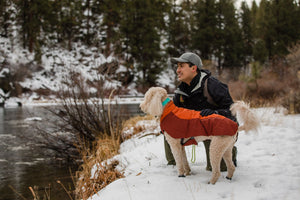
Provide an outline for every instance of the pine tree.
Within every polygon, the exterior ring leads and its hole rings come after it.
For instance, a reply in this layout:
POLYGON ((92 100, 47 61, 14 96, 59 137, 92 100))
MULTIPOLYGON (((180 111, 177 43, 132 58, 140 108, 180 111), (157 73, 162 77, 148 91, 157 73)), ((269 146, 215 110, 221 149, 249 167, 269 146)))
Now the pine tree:
POLYGON ((142 77, 143 78, 137 81, 144 86, 150 86, 155 85, 158 73, 163 69, 159 61, 161 58, 161 52, 160 45, 161 39, 159 34, 164 24, 164 20, 163 19, 165 11, 166 13, 165 1, 161 0, 146 0, 142 1, 138 0, 127 0, 124 4, 122 16, 121 27, 121 31, 123 35, 124 52, 128 55, 127 61, 130 65, 135 66, 137 73, 141 73, 142 77))
POLYGON ((197 2, 195 6, 195 10, 196 14, 195 15, 196 18, 195 23, 196 24, 195 28, 192 32, 193 36, 193 49, 196 49, 200 51, 199 53, 202 59, 212 59, 214 50, 214 45, 213 45, 216 38, 217 26, 217 18, 216 1, 214 0, 202 0, 197 2))
POLYGON ((273 14, 275 21, 274 29, 275 34, 274 39, 275 41, 273 45, 274 45, 274 52, 272 52, 272 55, 276 55, 283 56, 287 54, 288 52, 288 47, 292 46, 293 45, 299 40, 300 36, 299 37, 300 22, 299 18, 296 17, 298 16, 297 9, 297 5, 294 0, 272 0, 271 3, 273 14))
POLYGON ((54 38, 56 39, 58 43, 70 50, 71 51, 73 42, 80 41, 85 41, 82 31, 83 23, 84 14, 83 16, 84 7, 80 0, 61 0, 59 1, 55 1, 51 4, 52 8, 52 14, 56 17, 49 19, 52 29, 55 34, 54 38))
POLYGON ((245 65, 250 62, 251 62, 253 53, 253 46, 254 41, 252 25, 253 23, 251 12, 246 2, 242 2, 241 7, 241 11, 240 16, 242 36, 243 46, 242 50, 243 64, 245 65))
POLYGON ((50 9, 50 5, 48 0, 35 0, 29 1, 31 0, 18 1, 16 0, 15 3, 19 12, 18 11, 17 20, 21 28, 19 33, 23 35, 22 36, 23 47, 28 49, 31 52, 35 51, 35 60, 40 62, 41 58, 41 47, 43 44, 44 39, 43 36, 44 30, 46 30, 48 25, 47 20, 49 13, 50 9))
POLYGON ((188 24, 185 20, 184 11, 182 7, 176 3, 176 0, 174 0, 171 6, 169 6, 168 16, 167 27, 167 38, 168 38, 166 50, 167 54, 171 56, 178 56, 182 54, 184 52, 189 49, 190 43, 190 36, 189 36, 191 32, 189 31, 188 24))
POLYGON ((268 49, 266 47, 265 41, 261 39, 256 39, 256 41, 253 48, 253 57, 255 61, 257 61, 262 64, 267 60, 268 56, 268 49))
POLYGON ((10 1, 8 0, 2 0, 0 3, 0 33, 1 37, 8 37, 8 32, 9 22, 10 14, 8 10, 9 5, 10 1))
POLYGON ((103 12, 102 16, 103 20, 101 25, 105 32, 104 40, 105 46, 105 53, 108 57, 112 52, 115 52, 119 51, 120 45, 119 41, 120 35, 119 29, 120 25, 121 17, 121 10, 123 3, 121 0, 103 0, 103 4, 102 6, 103 12))
POLYGON ((234 67, 241 66, 242 55, 241 54, 242 45, 241 32, 236 15, 236 12, 233 1, 229 0, 218 1, 216 5, 217 7, 217 26, 216 39, 214 43, 214 54, 217 59, 219 67, 234 67))
POLYGON ((251 26, 253 37, 256 38, 259 34, 257 32, 258 27, 257 23, 258 7, 255 1, 254 0, 252 1, 251 10, 251 26))
POLYGON ((180 4, 180 6, 182 10, 182 19, 183 25, 185 29, 183 33, 183 34, 187 35, 183 37, 185 37, 186 46, 184 51, 192 51, 193 49, 191 42, 192 44, 192 31, 196 29, 196 22, 194 8, 195 1, 191 0, 182 0, 180 4))
POLYGON ((92 1, 90 0, 86 0, 83 6, 82 5, 83 19, 81 26, 83 28, 82 39, 86 45, 87 44, 89 47, 92 43, 93 38, 92 23, 93 25, 92 18, 92 1))
MULTIPOLYGON (((264 20, 264 14, 263 10, 258 7, 255 1, 252 2, 251 12, 252 24, 251 24, 253 36, 253 57, 254 61, 257 61, 262 64, 267 60, 268 56, 268 51, 266 47, 266 44, 262 36, 263 35, 261 31, 263 31, 264 25, 261 23, 263 23, 260 19, 264 20)), ((262 4, 266 3, 264 2, 260 3, 262 4)))
POLYGON ((276 31, 275 29, 276 21, 273 15, 272 7, 270 2, 266 0, 261 0, 258 11, 257 16, 257 39, 259 39, 263 40, 267 50, 268 50, 268 57, 271 58, 274 54, 275 53, 274 49, 274 45, 276 40, 275 35, 276 37, 276 31))
POLYGON ((71 51, 72 47, 73 42, 79 41, 82 39, 82 35, 80 35, 80 29, 82 24, 83 14, 82 9, 82 5, 80 0, 63 0, 65 1, 65 5, 66 6, 62 7, 61 14, 61 26, 64 40, 68 41, 67 42, 67 48, 71 51))

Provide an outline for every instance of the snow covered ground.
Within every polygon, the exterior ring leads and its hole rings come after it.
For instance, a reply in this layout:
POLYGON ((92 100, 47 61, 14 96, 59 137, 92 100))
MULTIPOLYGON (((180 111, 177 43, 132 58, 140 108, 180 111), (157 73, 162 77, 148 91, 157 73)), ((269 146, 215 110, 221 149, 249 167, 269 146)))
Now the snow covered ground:
MULTIPOLYGON (((206 163, 204 147, 201 142, 196 148, 196 163, 190 163, 192 175, 185 178, 177 178, 176 167, 171 166, 167 166, 164 154, 163 136, 146 135, 150 133, 159 133, 158 123, 154 121, 145 121, 141 122, 147 129, 131 139, 124 142, 121 146, 120 154, 114 158, 121 162, 119 169, 124 171, 126 178, 120 179, 115 181, 88 199, 92 200, 151 200, 170 199, 174 200, 217 199, 270 200, 291 200, 300 199, 300 115, 284 115, 283 110, 271 108, 255 109, 263 124, 259 133, 246 135, 242 131, 236 144, 238 151, 238 166, 231 182, 224 178, 227 172, 222 172, 222 175, 215 185, 207 184, 211 176, 211 172, 205 170, 206 163)), ((191 160, 192 150, 192 146, 186 147, 188 159, 191 160)))

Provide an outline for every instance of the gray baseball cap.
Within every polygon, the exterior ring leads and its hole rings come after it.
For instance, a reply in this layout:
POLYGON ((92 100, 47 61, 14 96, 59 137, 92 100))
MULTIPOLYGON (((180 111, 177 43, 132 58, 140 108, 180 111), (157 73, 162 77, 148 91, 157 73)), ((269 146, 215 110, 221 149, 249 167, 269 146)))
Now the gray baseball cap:
POLYGON ((179 63, 177 62, 187 63, 191 63, 197 66, 199 70, 200 70, 202 66, 202 62, 199 56, 194 53, 188 52, 184 53, 178 58, 174 58, 176 57, 171 58, 171 62, 174 64, 179 63))

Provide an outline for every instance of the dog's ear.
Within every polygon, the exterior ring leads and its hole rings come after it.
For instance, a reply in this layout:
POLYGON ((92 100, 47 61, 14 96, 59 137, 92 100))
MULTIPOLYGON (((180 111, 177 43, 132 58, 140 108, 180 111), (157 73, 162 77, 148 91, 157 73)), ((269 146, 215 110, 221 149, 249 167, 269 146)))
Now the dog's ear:
POLYGON ((148 110, 149 106, 149 104, 154 94, 153 92, 153 88, 151 88, 145 93, 144 100, 144 101, 140 103, 140 107, 143 112, 149 114, 148 110))
POLYGON ((160 93, 156 92, 152 97, 149 104, 148 111, 150 115, 155 116, 159 116, 161 115, 163 111, 162 102, 162 97, 160 93))
POLYGON ((161 115, 163 110, 162 105, 163 98, 164 100, 167 96, 167 93, 165 89, 158 87, 152 87, 146 92, 144 100, 140 105, 141 110, 153 116, 159 116, 161 115))
POLYGON ((162 102, 167 98, 167 94, 166 90, 160 87, 156 87, 155 89, 154 87, 153 95, 150 101, 148 110, 150 115, 157 116, 161 116, 163 109, 162 102))
POLYGON ((146 95, 148 93, 146 93, 143 101, 140 103, 140 107, 141 109, 144 113, 148 113, 147 108, 148 108, 148 104, 150 100, 148 95, 146 95))

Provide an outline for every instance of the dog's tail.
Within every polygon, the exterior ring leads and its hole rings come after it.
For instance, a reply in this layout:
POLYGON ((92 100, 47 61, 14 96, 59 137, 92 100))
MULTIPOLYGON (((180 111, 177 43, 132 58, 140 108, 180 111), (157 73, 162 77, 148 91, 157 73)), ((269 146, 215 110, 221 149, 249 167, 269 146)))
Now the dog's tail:
POLYGON ((232 105, 230 109, 233 115, 236 116, 240 125, 238 130, 247 132, 250 131, 258 132, 260 125, 259 119, 258 118, 255 113, 251 110, 249 105, 242 101, 238 101, 233 104, 232 105))

